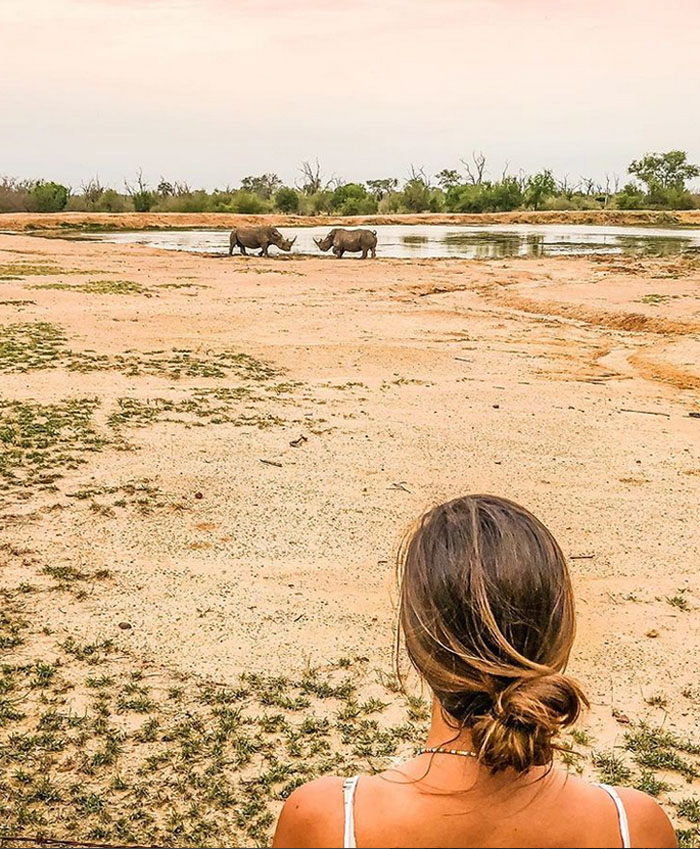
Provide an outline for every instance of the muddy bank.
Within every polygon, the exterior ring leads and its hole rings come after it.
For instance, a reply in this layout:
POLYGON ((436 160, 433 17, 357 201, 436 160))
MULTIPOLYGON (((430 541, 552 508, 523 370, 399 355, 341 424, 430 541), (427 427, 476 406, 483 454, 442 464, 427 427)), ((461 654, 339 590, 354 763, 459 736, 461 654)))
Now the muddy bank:
POLYGON ((598 210, 594 211, 518 211, 503 213, 467 214, 433 213, 345 217, 323 216, 310 217, 287 215, 245 215, 222 213, 47 213, 0 213, 0 231, 119 230, 186 228, 229 229, 233 227, 260 224, 279 226, 353 226, 379 224, 434 224, 451 225, 506 224, 556 224, 700 226, 700 210, 666 211, 637 210, 631 211, 598 210))

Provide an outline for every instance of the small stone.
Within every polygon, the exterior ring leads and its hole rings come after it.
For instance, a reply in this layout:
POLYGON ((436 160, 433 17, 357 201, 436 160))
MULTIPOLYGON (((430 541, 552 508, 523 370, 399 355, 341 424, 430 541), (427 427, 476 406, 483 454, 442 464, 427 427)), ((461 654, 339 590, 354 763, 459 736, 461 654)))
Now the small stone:
POLYGON ((131 630, 133 626, 128 622, 124 621, 119 623, 118 627, 123 630, 131 630))
POLYGON ((651 638, 658 638, 659 634, 658 630, 654 629, 652 629, 647 632, 646 633, 646 637, 651 638))
POLYGON ((197 499, 202 499, 203 497, 203 493, 201 492, 196 492, 193 496, 197 499))
POLYGON ((630 724, 630 718, 625 714, 618 710, 613 707, 612 712, 613 717, 619 724, 630 724))
POLYGON ((500 405, 499 404, 495 404, 493 405, 492 405, 494 409, 499 409, 500 407, 500 405))

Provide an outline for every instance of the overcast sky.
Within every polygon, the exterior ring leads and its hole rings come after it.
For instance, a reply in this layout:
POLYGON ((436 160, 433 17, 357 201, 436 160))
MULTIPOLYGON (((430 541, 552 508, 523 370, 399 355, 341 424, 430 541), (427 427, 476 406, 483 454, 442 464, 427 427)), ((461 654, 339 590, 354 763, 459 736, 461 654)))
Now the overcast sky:
POLYGON ((491 176, 498 176, 507 160, 512 171, 550 167, 560 176, 624 174, 629 160, 647 151, 680 148, 700 162, 700 0, 271 0, 0 0, 0 174, 56 179, 77 186, 92 174, 119 186, 141 166, 149 181, 184 179, 194 186, 236 185, 244 175, 273 171, 293 183, 301 160, 319 158, 325 172, 350 180, 407 175, 411 162, 432 174, 481 149, 487 155, 491 176))

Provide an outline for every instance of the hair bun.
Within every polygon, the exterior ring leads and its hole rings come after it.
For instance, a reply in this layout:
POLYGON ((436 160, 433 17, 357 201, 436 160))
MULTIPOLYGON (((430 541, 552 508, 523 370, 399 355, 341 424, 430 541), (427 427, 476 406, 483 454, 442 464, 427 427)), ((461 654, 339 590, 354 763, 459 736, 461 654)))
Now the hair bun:
POLYGON ((517 679, 498 692, 492 701, 492 707, 489 713, 476 719, 471 728, 474 743, 482 763, 494 771, 511 768, 521 772, 533 766, 550 764, 556 744, 552 740, 562 727, 572 724, 578 717, 585 699, 577 683, 567 676, 555 673, 517 679))

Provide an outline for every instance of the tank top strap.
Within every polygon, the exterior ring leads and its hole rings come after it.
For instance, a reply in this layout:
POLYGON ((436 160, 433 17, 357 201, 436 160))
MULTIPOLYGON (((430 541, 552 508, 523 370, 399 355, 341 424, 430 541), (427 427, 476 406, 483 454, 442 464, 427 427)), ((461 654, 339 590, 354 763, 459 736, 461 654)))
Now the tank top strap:
POLYGON ((600 783, 598 786, 606 792, 611 798, 615 804, 617 811, 619 826, 623 849, 630 849, 631 843, 627 814, 623 803, 618 793, 612 786, 600 783))
POLYGON ((354 799, 356 787, 359 779, 359 775, 344 780, 343 785, 344 809, 344 828, 343 845, 344 849, 356 849, 356 843, 354 817, 354 799))

